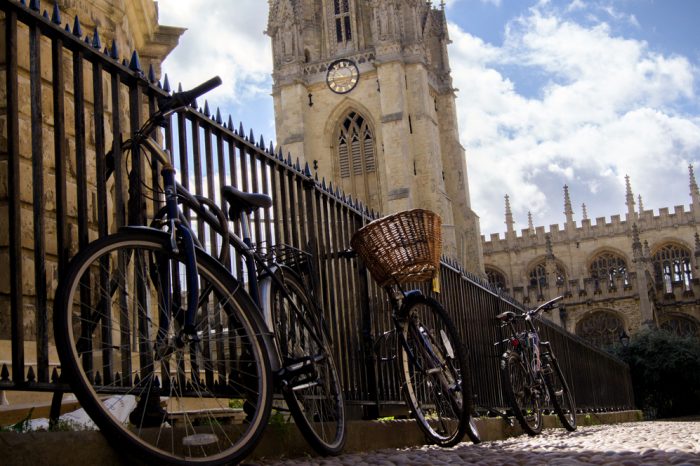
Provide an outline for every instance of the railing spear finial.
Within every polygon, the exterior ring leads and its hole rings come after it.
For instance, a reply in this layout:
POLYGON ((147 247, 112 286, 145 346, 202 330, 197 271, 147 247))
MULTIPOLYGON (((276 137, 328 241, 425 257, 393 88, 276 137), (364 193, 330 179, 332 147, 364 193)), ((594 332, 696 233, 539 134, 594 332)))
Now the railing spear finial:
POLYGON ((171 89, 167 73, 165 73, 163 83, 163 90, 168 93, 172 92, 171 91, 171 89))
POLYGON ((62 22, 61 20, 60 11, 58 7, 58 2, 54 3, 52 15, 51 20, 53 23, 60 26, 62 22))
POLYGON ((150 65, 149 63, 148 80, 150 83, 154 83, 157 81, 152 63, 150 65))
POLYGON ((221 114, 219 107, 217 107, 215 120, 219 125, 223 125, 223 122, 221 114))
POLYGON ((44 10, 42 14, 42 16, 45 20, 50 21, 50 18, 48 13, 47 10, 44 10))
POLYGON ((210 111, 208 103, 208 100, 205 99, 204 109, 203 112, 206 117, 210 117, 210 111))
POLYGON ((255 143, 255 139, 252 127, 250 128, 249 137, 249 141, 252 145, 253 144, 255 143))
POLYGON ((29 6, 29 10, 30 9, 34 11, 40 11, 40 1, 38 0, 30 0, 29 6))
POLYGON ((266 149, 265 148, 265 144, 263 135, 261 133, 259 141, 259 148, 262 150, 266 149))
POLYGON ((129 69, 137 73, 142 74, 143 72, 141 66, 139 57, 138 53, 135 49, 132 54, 131 59, 129 63, 129 69))
POLYGON ((98 50, 102 48, 100 37, 98 32, 98 28, 99 27, 95 26, 92 41, 92 47, 98 50))
POLYGON ((82 30, 78 16, 76 15, 74 19, 74 23, 73 27, 72 34, 77 37, 82 37, 82 30))
POLYGON ((230 131, 234 131, 234 129, 231 115, 229 113, 228 120, 228 128, 230 131))
POLYGON ((242 122, 243 121, 239 121, 239 125, 238 136, 242 138, 245 138, 244 133, 244 128, 242 122))
POLYGON ((110 51, 110 57, 115 60, 119 59, 118 47, 115 40, 113 40, 111 44, 110 51))

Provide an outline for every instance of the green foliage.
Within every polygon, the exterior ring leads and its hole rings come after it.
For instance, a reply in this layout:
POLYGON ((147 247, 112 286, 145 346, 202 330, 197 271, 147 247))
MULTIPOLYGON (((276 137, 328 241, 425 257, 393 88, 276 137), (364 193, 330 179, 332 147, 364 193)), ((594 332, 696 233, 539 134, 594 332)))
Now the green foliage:
POLYGON ((31 408, 25 418, 15 424, 3 427, 0 428, 0 432, 8 432, 25 433, 29 431, 30 425, 30 421, 31 421, 34 408, 31 408))
POLYGON ((700 339, 693 337, 680 337, 664 330, 644 330, 633 337, 628 345, 609 350, 629 364, 637 407, 643 410, 647 418, 683 416, 700 413, 700 339))

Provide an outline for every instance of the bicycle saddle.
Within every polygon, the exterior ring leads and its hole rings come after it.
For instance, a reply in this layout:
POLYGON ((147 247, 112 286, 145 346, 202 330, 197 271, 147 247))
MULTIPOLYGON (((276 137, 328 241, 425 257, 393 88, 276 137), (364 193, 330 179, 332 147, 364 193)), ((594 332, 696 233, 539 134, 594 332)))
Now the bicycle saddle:
POLYGON ((496 318, 503 321, 509 321, 513 320, 516 316, 517 315, 513 312, 511 311, 507 311, 497 315, 496 318))
POLYGON ((230 207, 229 213, 232 219, 238 217, 241 212, 251 213, 258 208, 268 208, 273 205, 271 197, 265 194, 243 192, 232 186, 224 186, 222 189, 222 195, 230 207))

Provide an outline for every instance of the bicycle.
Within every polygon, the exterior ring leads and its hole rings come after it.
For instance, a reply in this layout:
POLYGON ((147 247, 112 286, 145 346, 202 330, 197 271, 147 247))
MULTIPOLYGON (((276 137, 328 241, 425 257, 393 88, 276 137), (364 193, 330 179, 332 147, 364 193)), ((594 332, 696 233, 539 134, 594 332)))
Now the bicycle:
POLYGON ((427 210, 415 209, 384 217, 369 223, 355 233, 351 240, 351 246, 361 258, 375 280, 387 292, 391 304, 394 329, 379 337, 378 342, 391 332, 396 335, 399 364, 404 398, 419 426, 430 441, 445 448, 460 442, 466 432, 474 443, 480 442, 479 434, 471 414, 473 406, 466 348, 461 342, 456 327, 440 303, 418 290, 404 290, 401 284, 432 280, 436 284, 441 248, 441 221, 438 215, 427 210))
POLYGON ((310 294, 311 287, 303 278, 303 270, 312 264, 305 252, 279 245, 264 254, 252 246, 249 215, 257 209, 271 207, 272 201, 268 195, 241 192, 233 187, 222 187, 222 197, 229 206, 228 215, 210 199, 192 195, 177 182, 169 154, 149 135, 171 115, 221 83, 218 76, 189 91, 158 98, 158 110, 120 148, 127 153, 143 150, 160 163, 165 204, 148 227, 122 227, 118 232, 89 243, 70 262, 58 285, 55 301, 55 335, 63 372, 83 407, 110 442, 153 463, 220 465, 239 461, 252 452, 268 422, 273 403, 273 390, 280 391, 298 427, 310 445, 323 454, 339 454, 346 439, 346 416, 342 390, 322 312, 310 294), (183 205, 221 236, 221 257, 213 258, 203 248, 179 206, 183 205), (247 287, 226 268, 229 246, 246 265, 247 287), (240 222, 241 236, 236 235, 228 226, 228 220, 240 222), (291 265, 280 262, 285 254, 293 259, 291 265))
POLYGON ((508 327, 511 335, 501 342, 507 345, 500 362, 502 380, 505 394, 514 414, 524 431, 533 436, 541 432, 543 425, 543 405, 551 404, 563 426, 570 431, 575 431, 577 425, 575 404, 573 397, 549 342, 540 340, 539 335, 533 321, 542 311, 555 308, 557 302, 564 298, 560 296, 544 303, 535 309, 519 314, 508 310, 495 317, 501 321, 501 327, 508 327), (516 330, 515 322, 520 320, 525 321, 526 331, 516 330))

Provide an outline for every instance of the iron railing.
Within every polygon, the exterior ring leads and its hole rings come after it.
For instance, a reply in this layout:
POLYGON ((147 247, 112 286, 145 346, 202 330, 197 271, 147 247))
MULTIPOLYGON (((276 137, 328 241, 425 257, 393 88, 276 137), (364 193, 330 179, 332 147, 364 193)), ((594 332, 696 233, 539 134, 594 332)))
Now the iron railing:
MULTIPOLYGON (((136 52, 128 60, 120 60, 115 46, 102 48, 97 31, 90 36, 82 35, 77 17, 73 26, 63 25, 56 10, 53 16, 36 11, 37 1, 25 6, 13 0, 0 2, 5 50, 0 51, 5 86, 0 115, 6 139, 0 146, 0 174, 6 177, 6 190, 0 190, 0 225, 7 225, 0 239, 0 282, 0 339, 11 341, 11 355, 1 354, 0 390, 68 391, 60 381, 60 364, 52 347, 52 301, 57 281, 70 257, 88 242, 127 224, 144 224, 163 203, 158 188, 158 167, 152 167, 136 152, 124 156, 119 145, 155 108, 156 97, 170 91, 168 81, 157 82, 153 72, 143 73, 136 52)), ((365 416, 377 415, 383 407, 402 404, 400 382, 392 360, 381 362, 374 352, 383 332, 392 326, 384 292, 373 283, 361 263, 338 254, 349 248, 351 233, 377 216, 327 181, 313 178, 308 166, 302 166, 249 132, 246 136, 242 123, 237 128, 205 103, 202 109, 189 108, 176 114, 158 137, 174 156, 181 183, 193 192, 221 202, 219 188, 229 183, 243 190, 270 194, 275 202, 271 208, 258 210, 253 217, 253 235, 260 244, 286 243, 310 252, 315 262, 317 293, 330 325, 337 361, 348 403, 365 407, 365 416)), ((495 314, 520 306, 446 259, 441 268, 442 293, 435 297, 445 305, 469 347, 474 389, 479 406, 504 407, 499 374, 500 348, 493 343, 502 339, 495 314)), ((571 379, 577 406, 584 410, 614 410, 631 408, 633 400, 628 366, 546 321, 541 322, 542 338, 550 340, 567 376, 571 379)), ((211 249, 219 244, 213 231, 200 221, 195 228, 211 249)), ((229 269, 243 277, 238 258, 233 254, 229 269)))

